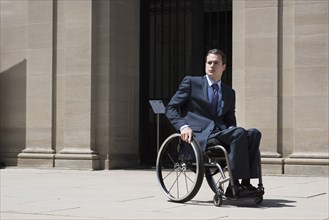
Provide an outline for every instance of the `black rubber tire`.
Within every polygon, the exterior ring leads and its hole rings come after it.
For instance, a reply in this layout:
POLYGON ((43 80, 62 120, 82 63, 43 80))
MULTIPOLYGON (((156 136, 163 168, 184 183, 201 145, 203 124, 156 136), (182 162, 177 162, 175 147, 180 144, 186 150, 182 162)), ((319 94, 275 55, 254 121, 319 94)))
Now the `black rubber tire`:
POLYGON ((223 201, 223 197, 220 195, 215 194, 213 198, 213 201, 214 205, 218 207, 221 206, 221 205, 223 201))
POLYGON ((180 140, 180 134, 173 134, 164 141, 158 153, 156 165, 156 173, 159 184, 163 192, 171 201, 178 202, 186 202, 192 199, 198 192, 202 184, 204 175, 204 167, 202 153, 199 143, 194 140, 189 144, 180 140))
POLYGON ((263 201, 263 196, 258 197, 254 198, 254 202, 257 204, 261 204, 263 201))

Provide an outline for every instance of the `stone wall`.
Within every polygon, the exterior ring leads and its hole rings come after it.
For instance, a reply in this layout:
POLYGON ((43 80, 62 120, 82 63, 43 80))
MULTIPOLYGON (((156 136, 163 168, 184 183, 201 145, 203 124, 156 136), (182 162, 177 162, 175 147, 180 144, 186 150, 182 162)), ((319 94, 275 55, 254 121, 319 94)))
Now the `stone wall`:
POLYGON ((328 63, 328 0, 318 1, 267 1, 233 1, 233 86, 237 92, 237 114, 239 123, 246 127, 256 127, 260 129, 263 135, 261 146, 263 167, 264 173, 319 175, 328 175, 329 156, 328 151, 328 63))
POLYGON ((0 113, 1 119, 1 158, 9 165, 44 167, 64 167, 82 169, 101 169, 106 167, 129 166, 138 164, 138 144, 139 62, 139 1, 105 1, 77 0, 71 1, 43 0, 29 0, 15 1, 1 0, 1 106, 0 113))

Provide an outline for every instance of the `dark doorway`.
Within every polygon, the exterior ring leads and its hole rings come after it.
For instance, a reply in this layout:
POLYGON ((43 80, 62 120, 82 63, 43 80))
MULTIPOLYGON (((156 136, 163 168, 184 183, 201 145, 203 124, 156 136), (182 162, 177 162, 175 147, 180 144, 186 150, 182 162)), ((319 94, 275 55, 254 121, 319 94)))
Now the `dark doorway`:
MULTIPOLYGON (((204 75, 204 63, 205 55, 209 49, 216 48, 223 50, 226 54, 228 59, 227 64, 227 68, 223 76, 223 80, 228 86, 232 84, 232 4, 232 0, 141 0, 140 70, 140 157, 142 165, 149 166, 155 165, 157 150, 157 119, 150 106, 149 100, 163 100, 164 104, 167 104, 185 75, 204 75)), ((175 131, 163 114, 160 118, 160 145, 165 138, 175 131)))

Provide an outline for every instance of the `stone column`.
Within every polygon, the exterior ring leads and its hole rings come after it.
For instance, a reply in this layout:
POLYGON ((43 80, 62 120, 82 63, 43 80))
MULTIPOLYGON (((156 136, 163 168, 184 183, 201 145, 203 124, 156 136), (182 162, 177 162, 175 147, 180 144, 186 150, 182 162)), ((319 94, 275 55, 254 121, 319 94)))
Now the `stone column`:
POLYGON ((233 1, 233 86, 237 94, 237 105, 236 107, 238 124, 246 128, 258 128, 262 133, 261 149, 262 157, 263 169, 265 173, 282 173, 283 165, 283 160, 281 157, 281 149, 278 140, 278 79, 278 1, 267 1, 249 0, 247 1, 233 1))
POLYGON ((92 118, 94 139, 100 161, 100 169, 106 169, 139 166, 139 141, 138 137, 139 131, 139 37, 139 12, 140 2, 136 0, 117 1, 99 0, 92 3, 93 15, 92 52, 93 56, 92 69, 93 73, 92 78, 92 118))
POLYGON ((110 53, 109 65, 110 69, 109 76, 109 90, 110 94, 109 99, 109 120, 110 124, 109 133, 109 168, 133 166, 139 165, 139 82, 140 78, 139 67, 139 36, 140 24, 139 14, 140 0, 127 0, 125 1, 110 1, 110 53))
POLYGON ((18 157, 18 166, 40 166, 52 167, 54 160, 54 151, 52 141, 52 135, 53 111, 52 107, 53 85, 53 50, 53 0, 40 1, 36 0, 29 0, 27 4, 28 5, 27 28, 27 86, 26 90, 27 94, 26 111, 26 147, 18 157))
POLYGON ((58 113, 56 118, 57 126, 56 132, 57 134, 57 146, 58 151, 55 162, 55 167, 65 167, 81 169, 98 169, 98 156, 95 150, 91 119, 92 113, 92 56, 91 52, 92 48, 92 0, 68 0, 66 1, 58 1, 58 21, 57 64, 57 74, 56 78, 57 84, 56 108, 58 113))
POLYGON ((294 130, 290 132, 292 136, 293 149, 290 152, 289 158, 285 160, 286 165, 284 173, 293 174, 297 173, 305 175, 329 175, 328 164, 329 166, 328 139, 329 133, 328 128, 329 124, 328 113, 329 94, 328 67, 329 38, 328 34, 329 24, 329 11, 328 7, 329 3, 327 0, 322 1, 293 1, 286 7, 290 12, 291 21, 294 25, 292 43, 293 50, 291 56, 294 57, 293 63, 294 71, 293 77, 289 80, 294 98, 291 108, 294 112, 291 122, 294 126, 294 130))
POLYGON ((93 107, 92 121, 95 125, 94 127, 95 145, 99 154, 100 164, 100 169, 109 169, 109 154, 110 142, 109 131, 111 122, 109 118, 109 110, 115 108, 115 106, 110 106, 110 67, 109 63, 110 59, 110 7, 111 1, 103 0, 98 1, 93 1, 92 5, 93 9, 93 23, 92 45, 93 63, 92 67, 93 75, 92 79, 93 83, 93 107))

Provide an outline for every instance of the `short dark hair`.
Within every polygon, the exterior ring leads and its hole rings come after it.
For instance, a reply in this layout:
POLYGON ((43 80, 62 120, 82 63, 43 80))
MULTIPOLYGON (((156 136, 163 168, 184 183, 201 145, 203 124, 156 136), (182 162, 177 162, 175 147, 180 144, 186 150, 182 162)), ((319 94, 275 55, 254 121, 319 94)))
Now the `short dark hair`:
POLYGON ((211 54, 220 55, 222 60, 222 63, 225 64, 226 64, 227 60, 225 53, 221 50, 217 49, 210 49, 207 54, 206 57, 206 61, 209 54, 211 54))

